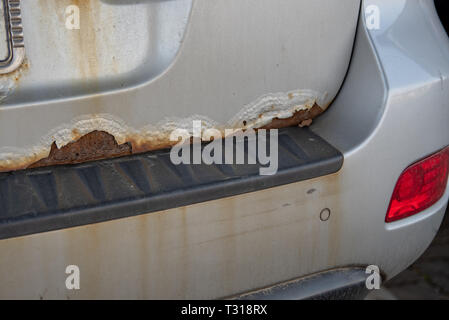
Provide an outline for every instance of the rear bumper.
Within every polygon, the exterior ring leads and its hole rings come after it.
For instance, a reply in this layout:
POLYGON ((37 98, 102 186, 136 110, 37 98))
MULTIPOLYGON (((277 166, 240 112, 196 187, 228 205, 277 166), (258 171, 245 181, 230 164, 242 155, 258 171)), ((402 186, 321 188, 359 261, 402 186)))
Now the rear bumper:
MULTIPOLYGON (((275 285, 230 297, 232 299, 255 300, 301 300, 305 299, 334 300, 363 299, 370 291, 366 285, 368 277, 371 273, 368 273, 365 266, 338 268, 313 274, 296 279, 280 283, 275 285)), ((433 206, 416 216, 406 221, 401 221, 388 225, 388 230, 392 231, 397 230, 401 230, 411 235, 421 231, 423 226, 434 226, 439 224, 445 214, 447 205, 447 198, 449 198, 449 185, 444 196, 444 197, 433 206)), ((387 276, 379 269, 381 284, 387 276)))
MULTIPOLYGON (((449 42, 430 1, 378 1, 363 1, 363 6, 378 5, 382 14, 381 29, 369 31, 361 19, 350 70, 341 92, 331 107, 312 125, 312 130, 342 152, 344 159, 343 167, 337 173, 262 190, 150 213, 114 220, 7 239, 0 241, 0 255, 8 258, 0 261, 0 298, 149 298, 202 299, 232 296, 321 272, 351 266, 377 265, 387 280, 403 270, 421 255, 433 239, 441 223, 449 196, 448 190, 438 203, 418 215, 387 225, 384 221, 388 203, 396 181, 403 169, 415 161, 449 145, 449 42), (68 291, 65 286, 65 267, 74 264, 80 267, 81 274, 81 290, 68 291), (331 212, 329 221, 321 221, 319 215, 324 208, 331 212)), ((318 280, 320 292, 334 292, 335 288, 318 280)), ((300 297, 300 293, 293 290, 290 297, 300 297)), ((346 288, 350 281, 336 287, 346 288)), ((358 287, 363 280, 359 274, 358 287)), ((315 297, 315 293, 303 296, 315 297)))
POLYGON ((350 69, 342 90, 332 106, 317 122, 313 130, 335 146, 344 154, 345 162, 340 174, 340 202, 343 218, 340 240, 342 260, 340 265, 354 264, 377 264, 389 279, 407 267, 422 254, 438 231, 449 196, 447 191, 438 203, 416 216, 391 224, 384 223, 387 207, 396 182, 402 171, 412 163, 449 145, 449 39, 439 20, 432 1, 401 2, 375 1, 363 1, 362 14, 370 6, 377 6, 381 18, 380 29, 367 30, 365 19, 361 19, 350 69))

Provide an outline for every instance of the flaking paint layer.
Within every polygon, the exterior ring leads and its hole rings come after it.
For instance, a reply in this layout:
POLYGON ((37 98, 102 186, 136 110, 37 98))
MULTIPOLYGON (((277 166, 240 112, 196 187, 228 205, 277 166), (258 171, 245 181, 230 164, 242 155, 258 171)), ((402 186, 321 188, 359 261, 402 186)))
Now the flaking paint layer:
POLYGON ((108 114, 92 114, 79 117, 54 129, 45 136, 41 138, 38 144, 30 148, 0 147, 0 171, 10 171, 45 165, 77 163, 149 151, 171 147, 179 141, 170 141, 170 134, 177 129, 184 129, 193 137, 193 121, 201 121, 202 130, 213 128, 219 130, 224 137, 225 129, 256 129, 261 128, 272 129, 302 124, 304 120, 312 119, 322 113, 326 108, 320 106, 327 95, 310 90, 298 90, 290 92, 264 95, 243 107, 241 111, 224 125, 207 117, 199 115, 193 115, 187 118, 165 118, 155 124, 150 124, 137 129, 130 126, 118 117, 108 114), (104 153, 94 152, 93 144, 104 148, 104 153), (116 146, 129 146, 131 150, 114 149, 116 146), (86 148, 92 150, 90 155, 86 148))

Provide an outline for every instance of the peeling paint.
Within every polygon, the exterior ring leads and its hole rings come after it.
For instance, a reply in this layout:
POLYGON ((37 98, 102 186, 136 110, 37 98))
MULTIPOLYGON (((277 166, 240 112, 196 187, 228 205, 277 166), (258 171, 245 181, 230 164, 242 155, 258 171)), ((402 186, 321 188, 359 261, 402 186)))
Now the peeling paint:
POLYGON ((132 148, 130 144, 126 143, 119 145, 113 136, 106 132, 102 131, 93 131, 75 141, 68 144, 60 148, 59 149, 54 141, 51 147, 50 152, 48 157, 30 165, 29 168, 65 164, 72 164, 84 162, 128 155, 132 154, 132 148))
POLYGON ((138 129, 131 127, 121 119, 109 114, 93 114, 80 117, 58 127, 42 138, 38 144, 30 148, 0 148, 0 171, 9 171, 48 165, 77 163, 138 153, 167 148, 177 143, 177 141, 170 141, 170 134, 177 129, 185 129, 193 137, 193 121, 201 121, 203 131, 212 128, 219 130, 224 137, 224 129, 272 129, 305 124, 310 120, 322 113, 327 108, 319 106, 327 96, 311 90, 298 90, 285 93, 268 94, 260 97, 253 102, 243 107, 241 111, 225 124, 221 124, 207 117, 199 115, 193 115, 187 118, 166 118, 153 125, 148 125, 138 129), (96 150, 95 145, 103 147, 100 151, 96 150))
POLYGON ((286 119, 292 117, 296 113, 302 110, 309 110, 316 104, 320 106, 324 105, 323 100, 324 102, 328 94, 322 94, 312 90, 297 90, 284 93, 280 93, 268 94, 263 96, 251 103, 245 106, 235 117, 231 119, 229 123, 232 127, 259 128, 266 126, 274 119, 286 119))
POLYGON ((261 128, 264 129, 278 129, 286 127, 294 126, 298 125, 300 127, 304 127, 312 125, 312 120, 323 112, 325 110, 315 103, 311 108, 297 111, 291 116, 287 118, 278 118, 280 117, 273 118, 271 122, 261 128))

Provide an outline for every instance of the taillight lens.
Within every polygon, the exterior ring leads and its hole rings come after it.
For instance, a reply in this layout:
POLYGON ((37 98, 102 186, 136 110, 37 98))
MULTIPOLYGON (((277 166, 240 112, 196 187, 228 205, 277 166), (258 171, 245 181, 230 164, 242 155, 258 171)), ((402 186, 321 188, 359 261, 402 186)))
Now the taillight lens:
POLYGON ((416 214, 426 209, 436 203, 444 194, 448 179, 449 157, 449 146, 441 151, 426 158, 414 164, 406 169, 399 178, 395 187, 386 216, 386 222, 393 222, 416 214))

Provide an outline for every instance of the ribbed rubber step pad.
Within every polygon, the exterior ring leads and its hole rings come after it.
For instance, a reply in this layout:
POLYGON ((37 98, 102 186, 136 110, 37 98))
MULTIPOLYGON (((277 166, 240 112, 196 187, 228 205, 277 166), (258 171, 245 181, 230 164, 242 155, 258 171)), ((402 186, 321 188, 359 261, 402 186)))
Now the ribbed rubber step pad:
MULTIPOLYGON (((276 174, 264 176, 259 174, 260 164, 216 164, 174 165, 170 159, 170 150, 161 150, 142 154, 75 165, 69 165, 34 169, 0 174, 0 239, 77 226, 132 216, 255 191, 317 177, 337 172, 342 167, 343 157, 341 153, 321 138, 308 129, 288 128, 279 130, 278 146, 278 170, 276 174)), ((245 159, 247 159, 248 149, 245 143, 245 159)), ((236 153, 234 141, 234 158, 236 153)))

